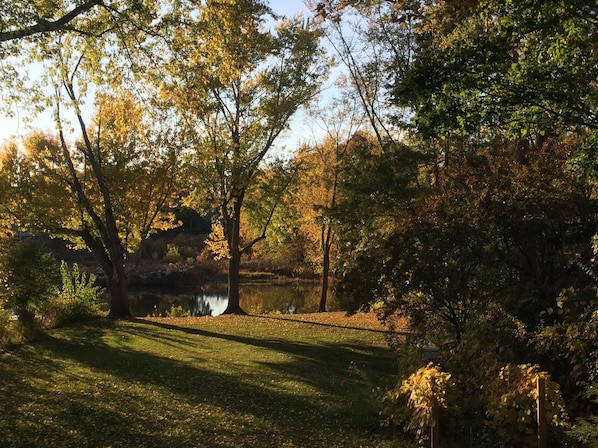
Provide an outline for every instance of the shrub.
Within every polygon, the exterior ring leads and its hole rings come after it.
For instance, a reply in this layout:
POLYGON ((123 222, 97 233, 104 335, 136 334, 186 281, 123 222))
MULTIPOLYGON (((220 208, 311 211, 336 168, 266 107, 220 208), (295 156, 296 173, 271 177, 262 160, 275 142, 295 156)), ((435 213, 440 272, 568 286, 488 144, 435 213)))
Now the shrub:
POLYGON ((436 366, 431 363, 421 368, 411 375, 398 386, 386 393, 383 399, 383 408, 382 413, 391 423, 402 425, 406 431, 414 431, 420 444, 425 442, 429 429, 440 422, 435 421, 435 409, 447 409, 447 394, 453 386, 450 374, 442 371, 436 366))
POLYGON ((34 336, 37 329, 36 317, 40 317, 48 302, 57 295, 59 282, 57 264, 53 255, 45 250, 39 242, 31 237, 22 241, 13 243, 9 248, 2 262, 2 295, 4 296, 6 309, 16 315, 22 327, 26 338, 30 338, 34 336))
MULTIPOLYGON (((570 432, 571 436, 588 448, 598 448, 598 413, 587 417, 578 419, 570 432)), ((598 384, 593 384, 588 387, 586 392, 587 398, 591 400, 596 405, 598 405, 598 384)))
POLYGON ((14 343, 19 342, 21 336, 16 327, 15 329, 15 323, 14 314, 8 311, 0 304, 0 349, 8 346, 14 343))
POLYGON ((553 379, 563 385, 563 393, 568 403, 568 410, 574 415, 579 415, 585 413, 588 406, 592 407, 584 393, 588 386, 598 381, 598 301, 595 288, 585 288, 579 289, 569 288, 562 290, 556 301, 556 306, 547 310, 543 315, 544 323, 537 329, 533 342, 535 350, 547 361, 543 363, 550 372, 553 379))
POLYGON ((139 254, 141 258, 157 260, 163 258, 166 253, 167 249, 167 244, 164 238, 159 238, 154 235, 148 239, 144 240, 141 245, 139 249, 139 254))
POLYGON ((73 264, 71 271, 66 262, 62 261, 60 268, 62 280, 62 288, 60 294, 55 301, 51 302, 49 313, 55 314, 55 324, 83 320, 96 317, 100 314, 100 307, 102 302, 101 297, 103 289, 95 285, 96 277, 91 273, 81 272, 77 264, 73 264))
POLYGON ((496 430, 504 446, 529 447, 537 446, 537 432, 536 415, 538 394, 537 389, 537 378, 544 378, 546 382, 546 396, 545 401, 547 426, 554 428, 566 428, 568 424, 568 417, 565 411, 564 402, 561 396, 558 384, 549 379, 549 375, 545 372, 538 371, 538 366, 528 364, 516 365, 508 364, 502 368, 497 379, 488 387, 488 407, 489 425, 496 430))
POLYGON ((171 262, 179 261, 181 258, 181 256, 178 249, 176 245, 172 244, 168 244, 167 246, 167 250, 165 256, 165 260, 171 262))
POLYGON ((166 313, 167 317, 172 318, 185 317, 189 317, 190 315, 189 311, 185 309, 181 306, 178 306, 172 305, 170 309, 166 311, 166 313))
POLYGON ((202 237, 197 235, 188 235, 180 233, 173 238, 172 242, 177 248, 181 258, 186 259, 192 258, 195 259, 201 252, 204 246, 204 242, 202 237))

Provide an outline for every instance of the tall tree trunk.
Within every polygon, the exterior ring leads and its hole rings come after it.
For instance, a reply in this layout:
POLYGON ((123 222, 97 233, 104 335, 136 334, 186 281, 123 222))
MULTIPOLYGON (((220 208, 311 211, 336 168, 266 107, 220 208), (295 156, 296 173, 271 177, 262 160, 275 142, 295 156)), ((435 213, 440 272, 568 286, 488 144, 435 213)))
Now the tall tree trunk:
POLYGON ((111 298, 110 303, 110 309, 108 317, 116 319, 127 319, 132 317, 130 309, 128 290, 128 276, 125 269, 124 263, 114 263, 113 272, 112 277, 108 279, 108 290, 111 298))
MULTIPOLYGON (((321 245, 323 252, 322 282, 321 294, 318 312, 326 312, 326 306, 327 302, 329 281, 330 261, 330 255, 332 244, 333 234, 331 225, 325 223, 322 228, 321 239, 321 245)), ((334 197, 333 199, 333 206, 334 204, 334 197)))
POLYGON ((321 294, 318 312, 326 312, 326 308, 328 292, 329 282, 330 258, 330 246, 327 246, 324 251, 323 262, 322 277, 321 290, 321 294))
POLYGON ((237 254, 230 254, 229 262, 228 285, 228 305, 223 314, 246 314, 244 310, 240 306, 240 295, 239 291, 240 277, 240 257, 241 259, 240 251, 236 250, 237 254))
POLYGON ((228 290, 228 304, 223 314, 247 314, 240 306, 240 295, 239 291, 240 277, 240 263, 241 259, 240 236, 240 221, 242 197, 234 201, 232 215, 225 218, 229 255, 228 290))
POLYGON ((133 316, 130 311, 128 292, 128 276, 126 272, 124 250, 119 241, 110 245, 109 250, 103 243, 102 239, 94 237, 86 226, 81 234, 87 246, 99 264, 106 277, 108 291, 110 295, 110 306, 109 317, 117 319, 127 319, 133 316))

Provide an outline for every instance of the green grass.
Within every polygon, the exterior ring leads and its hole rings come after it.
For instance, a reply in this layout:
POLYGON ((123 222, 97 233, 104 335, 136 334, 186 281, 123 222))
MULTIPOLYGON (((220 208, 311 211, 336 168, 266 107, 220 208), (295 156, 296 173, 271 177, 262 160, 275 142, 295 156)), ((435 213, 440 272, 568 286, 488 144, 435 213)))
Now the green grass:
POLYGON ((38 341, 0 356, 0 447, 358 447, 388 446, 379 428, 372 390, 392 383, 396 371, 381 328, 371 316, 360 315, 348 318, 338 312, 323 315, 283 316, 226 316, 214 318, 160 319, 152 318, 123 321, 100 320, 53 330, 38 341), (357 363, 358 370, 349 370, 351 360, 357 363))

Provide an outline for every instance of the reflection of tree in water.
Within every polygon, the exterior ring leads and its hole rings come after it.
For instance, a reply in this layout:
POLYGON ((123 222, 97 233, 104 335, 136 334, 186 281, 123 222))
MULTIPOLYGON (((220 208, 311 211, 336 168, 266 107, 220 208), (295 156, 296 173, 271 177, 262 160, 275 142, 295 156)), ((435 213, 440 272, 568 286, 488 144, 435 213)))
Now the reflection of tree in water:
POLYGON ((319 301, 319 284, 270 285, 249 285, 241 287, 241 303, 242 307, 252 313, 258 314, 262 313, 279 312, 285 314, 290 314, 306 312, 313 312, 317 310, 319 301))
POLYGON ((191 301, 189 309, 190 315, 195 317, 200 316, 211 316, 213 311, 211 305, 210 301, 203 296, 198 296, 195 301, 191 301))
POLYGON ((199 294, 190 301, 189 306, 190 315, 196 317, 218 315, 222 313, 226 307, 228 300, 226 295, 199 294))
MULTIPOLYGON (((131 294, 131 310, 134 316, 166 316, 168 311, 174 306, 180 306, 189 311, 190 315, 195 317, 204 316, 215 316, 221 314, 226 307, 228 300, 226 291, 218 287, 191 291, 141 291, 131 294)), ((302 284, 270 285, 266 284, 254 285, 242 285, 240 293, 242 308, 253 314, 277 312, 285 314, 291 314, 317 311, 319 302, 320 292, 318 283, 302 284)), ((335 311, 336 301, 333 295, 329 299, 329 311, 335 311)))
POLYGON ((171 306, 169 302, 165 300, 165 296, 155 293, 142 292, 138 293, 131 293, 129 299, 131 312, 135 316, 165 315, 166 310, 171 306))

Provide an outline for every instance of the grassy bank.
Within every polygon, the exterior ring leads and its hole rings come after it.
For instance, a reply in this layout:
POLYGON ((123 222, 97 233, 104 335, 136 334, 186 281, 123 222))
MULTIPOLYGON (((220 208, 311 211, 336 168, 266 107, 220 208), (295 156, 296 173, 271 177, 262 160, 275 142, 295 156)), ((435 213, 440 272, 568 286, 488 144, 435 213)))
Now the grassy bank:
POLYGON ((372 315, 344 316, 341 312, 317 315, 279 316, 224 316, 213 318, 158 319, 154 318, 120 321, 101 320, 54 330, 39 341, 0 356, 0 447, 359 447, 382 446, 372 389, 385 386, 394 380, 395 370, 379 324, 372 315))

